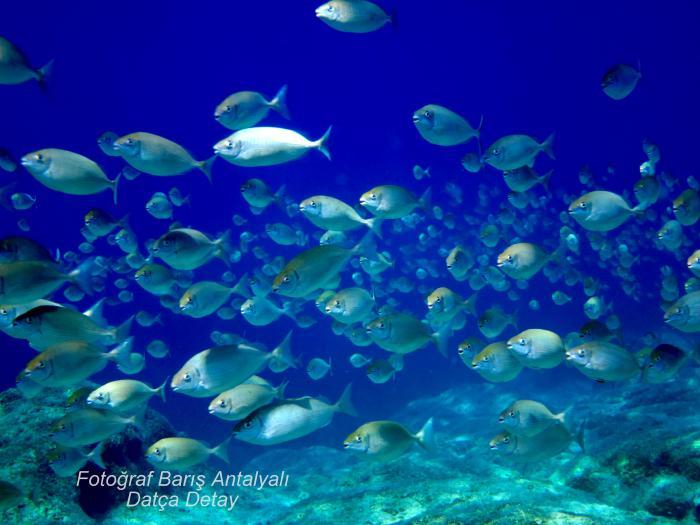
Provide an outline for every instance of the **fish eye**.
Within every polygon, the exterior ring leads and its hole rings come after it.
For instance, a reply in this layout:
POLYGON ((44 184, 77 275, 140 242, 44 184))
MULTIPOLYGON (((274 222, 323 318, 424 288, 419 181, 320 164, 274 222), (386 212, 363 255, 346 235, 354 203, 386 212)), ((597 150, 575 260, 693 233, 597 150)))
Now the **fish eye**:
POLYGON ((252 426, 252 422, 251 420, 244 422, 244 427, 247 428, 251 428, 252 426))
POLYGON ((104 397, 103 393, 99 393, 97 396, 98 399, 102 400, 104 397))
POLYGON ((503 443, 508 444, 510 442, 510 438, 508 437, 504 437, 503 439, 503 443))
POLYGON ((579 204, 580 208, 585 209, 587 207, 587 203, 584 201, 579 204))
POLYGON ((226 113, 228 113, 232 111, 232 107, 230 106, 225 106, 224 111, 226 113))
POLYGON ((357 443, 358 442, 361 442, 362 440, 361 436, 358 435, 356 438, 357 443))
POLYGON ((520 338, 522 339, 519 339, 519 342, 521 345, 525 345, 526 341, 524 338, 520 338))
POLYGON ((126 140, 126 144, 131 145, 134 143, 133 139, 130 138, 126 140))
POLYGON ((285 283, 289 283, 291 279, 290 278, 289 276, 285 276, 283 279, 284 284, 285 283))
POLYGON ((191 381, 191 377, 189 373, 185 373, 183 377, 183 380, 187 382, 191 381))
POLYGON ((512 255, 509 255, 507 259, 509 261, 507 262, 512 262, 513 260, 513 259, 512 255))
POLYGON ((578 351, 578 355, 582 357, 585 355, 585 351, 582 349, 578 351))
POLYGON ((514 417, 515 414, 514 411, 511 410, 508 414, 509 417, 514 417))
POLYGON ((222 409, 223 408, 226 406, 226 402, 223 400, 222 399, 219 403, 219 405, 222 409))
POLYGON ((35 160, 39 161, 43 161, 44 159, 44 158, 43 154, 39 153, 35 155, 35 160))
POLYGON ((310 201, 310 203, 309 203, 311 207, 316 207, 316 202, 314 201, 310 201))
POLYGON ((341 304, 339 300, 336 300, 335 303, 334 303, 336 307, 339 307, 341 304))
POLYGON ((489 356, 485 356, 484 358, 483 356, 483 361, 489 361, 489 356))
POLYGON ((382 322, 379 323, 379 328, 382 329, 384 328, 384 323, 382 322))
POLYGON ((41 369, 45 368, 45 363, 44 361, 40 361, 38 364, 37 368, 41 368, 41 369))
POLYGON ((493 156, 500 156, 501 152, 500 149, 496 148, 493 148, 491 153, 492 153, 493 156))
POLYGON ((376 194, 375 193, 373 193, 369 195, 371 196, 369 197, 373 200, 376 200, 377 198, 376 194))
POLYGON ((433 113, 430 111, 426 110, 424 113, 424 117, 430 120, 432 120, 433 116, 433 113))
POLYGON ((159 456, 161 453, 160 449, 159 448, 155 448, 157 449, 153 449, 155 450, 153 451, 155 455, 159 456))

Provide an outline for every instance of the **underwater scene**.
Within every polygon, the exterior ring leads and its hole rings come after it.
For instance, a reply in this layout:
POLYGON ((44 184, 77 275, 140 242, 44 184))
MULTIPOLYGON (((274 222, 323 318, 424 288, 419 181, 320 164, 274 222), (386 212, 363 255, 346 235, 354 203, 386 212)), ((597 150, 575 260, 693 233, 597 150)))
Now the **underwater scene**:
POLYGON ((5 2, 0 27, 0 339, 0 524, 465 525, 614 525, 700 523, 700 228, 698 6, 693 2, 495 2, 386 0, 150 2, 113 4, 78 2, 5 2))

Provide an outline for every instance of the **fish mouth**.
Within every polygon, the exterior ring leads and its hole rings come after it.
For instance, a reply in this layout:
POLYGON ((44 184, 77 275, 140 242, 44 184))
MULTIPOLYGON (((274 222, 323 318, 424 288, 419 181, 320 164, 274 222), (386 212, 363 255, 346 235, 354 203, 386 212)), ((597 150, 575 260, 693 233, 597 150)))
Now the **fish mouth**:
POLYGON ((280 289, 279 286, 274 286, 271 288, 272 292, 277 293, 279 290, 280 289))
POLYGON ((497 267, 501 268, 502 266, 503 268, 504 264, 501 260, 500 262, 497 262, 497 267))
POLYGON ((365 199, 361 198, 359 200, 360 205, 364 206, 367 202, 365 199))
POLYGON ((494 450, 497 449, 497 445, 490 444, 489 446, 490 450, 494 450))
POLYGON ((478 368, 478 363, 472 363, 471 367, 474 369, 478 368))
POLYGON ((348 449, 350 444, 348 442, 344 442, 343 444, 343 448, 346 449, 348 449))
POLYGON ((210 414, 214 414, 215 413, 215 409, 211 407, 208 410, 208 411, 210 414))
POLYGON ((299 211, 303 212, 305 209, 305 205, 301 204, 299 204, 299 211))
POLYGON ((419 116, 415 115, 411 117, 414 124, 416 124, 420 122, 421 118, 419 116))
POLYGON ((566 360, 570 360, 573 356, 574 355, 568 352, 565 352, 565 358, 566 360))
POLYGON ((505 421, 505 418, 502 416, 499 417, 499 422, 502 423, 505 421))

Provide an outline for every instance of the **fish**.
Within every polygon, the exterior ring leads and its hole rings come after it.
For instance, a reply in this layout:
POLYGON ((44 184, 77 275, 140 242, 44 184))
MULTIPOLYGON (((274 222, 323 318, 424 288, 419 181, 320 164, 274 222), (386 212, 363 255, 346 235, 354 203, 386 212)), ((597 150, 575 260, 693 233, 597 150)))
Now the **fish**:
POLYGON ((162 358, 166 356, 171 352, 167 344, 163 340, 157 339, 152 341, 147 345, 146 350, 148 354, 155 358, 162 358))
POLYGON ((224 286, 212 281, 201 281, 196 283, 191 286, 184 292, 179 301, 180 311, 187 316, 195 318, 201 318, 212 314, 226 303, 233 294, 235 294, 248 298, 249 294, 245 288, 245 281, 248 275, 244 275, 234 287, 230 287, 224 286))
POLYGON ((510 325, 514 327, 517 327, 517 318, 515 314, 509 315, 505 314, 499 307, 493 307, 486 310, 477 320, 479 329, 484 336, 490 339, 497 337, 501 334, 506 327, 510 325))
POLYGON ((168 196, 162 192, 155 192, 146 204, 145 208, 148 213, 155 218, 160 219, 172 219, 173 215, 173 205, 168 198, 168 196))
POLYGON ((575 437, 561 424, 554 424, 533 437, 518 436, 506 431, 500 433, 489 441, 491 450, 497 450, 516 463, 534 463, 543 461, 555 456, 568 449, 571 443, 576 441, 583 450, 583 435, 581 430, 575 437))
POLYGON ((466 300, 452 290, 446 287, 437 287, 426 299, 426 304, 430 312, 431 318, 441 323, 443 323, 453 318, 461 312, 466 312, 473 316, 477 316, 475 307, 477 294, 473 294, 466 300))
POLYGON ((126 379, 109 382, 93 390, 87 397, 86 403, 92 407, 122 413, 130 413, 145 406, 153 395, 158 395, 165 403, 165 388, 168 382, 167 378, 158 388, 153 388, 141 381, 126 379))
POLYGON ((518 280, 527 280, 531 278, 539 272, 545 264, 554 258, 558 257, 558 254, 548 254, 539 246, 532 243, 522 242, 511 245, 498 256, 497 261, 497 266, 507 275, 518 280))
POLYGON ((682 296, 667 308, 664 315, 664 322, 670 326, 683 332, 690 333, 700 332, 700 292, 692 292, 682 296))
POLYGON ((320 358, 314 358, 309 361, 307 368, 307 373, 310 378, 315 381, 321 379, 327 375, 331 370, 331 360, 330 358, 326 361, 320 358))
POLYGON ((246 167, 273 166, 293 161, 305 156, 310 150, 317 150, 331 161, 331 156, 328 144, 332 126, 327 129, 322 137, 315 141, 311 141, 293 130, 273 127, 258 127, 248 128, 237 131, 214 146, 215 155, 220 157, 234 165, 246 167))
POLYGON ((339 231, 346 231, 356 229, 365 226, 376 235, 381 238, 381 224, 383 220, 381 217, 377 217, 366 219, 362 218, 355 210, 344 202, 333 197, 322 195, 316 195, 303 200, 299 205, 299 209, 306 218, 313 224, 318 227, 326 230, 339 231))
POLYGON ((349 325, 362 322, 372 317, 375 304, 374 296, 364 289, 357 287, 351 287, 339 291, 325 300, 325 313, 342 323, 349 325))
POLYGON ((28 210, 33 207, 36 203, 36 197, 31 195, 27 193, 13 193, 10 198, 13 208, 21 211, 28 210))
POLYGON ((555 159, 553 149, 554 134, 551 134, 544 142, 539 143, 533 138, 527 135, 517 134, 503 137, 489 146, 482 158, 482 162, 490 165, 500 171, 515 170, 524 166, 532 168, 539 153, 543 152, 552 159, 555 159))
POLYGON ((420 198, 416 198, 413 193, 401 186, 393 185, 381 185, 373 188, 366 192, 360 197, 359 201, 361 205, 376 217, 380 217, 384 219, 399 219, 408 215, 417 208, 428 209, 431 197, 431 189, 426 190, 420 198))
POLYGON ((36 241, 28 237, 16 236, 10 236, 0 239, 0 263, 7 263, 19 261, 36 261, 55 262, 54 258, 46 248, 36 241))
POLYGON ((143 310, 141 310, 136 313, 134 317, 136 321, 140 326, 148 328, 157 324, 163 325, 161 313, 153 314, 143 310))
POLYGON ((15 336, 29 340, 35 348, 45 348, 62 342, 73 341, 80 341, 102 345, 111 345, 123 342, 130 334, 133 316, 117 327, 104 327, 89 316, 68 307, 44 304, 27 311, 15 318, 12 324, 15 336))
POLYGON ((430 451, 435 450, 436 446, 434 439, 433 424, 433 418, 430 418, 416 434, 412 433, 402 425, 393 421, 372 421, 362 425, 345 438, 342 448, 366 455, 370 459, 385 462, 395 460, 404 454, 416 444, 425 450, 430 451))
POLYGON ((118 364, 125 362, 129 357, 133 343, 132 339, 128 339, 110 351, 104 352, 102 348, 83 341, 67 341, 49 347, 32 359, 24 368, 24 376, 45 387, 69 387, 77 384, 105 368, 108 362, 114 362, 118 364))
POLYGON ((343 413, 357 417, 357 413, 351 402, 351 385, 347 385, 337 402, 333 404, 318 398, 308 397, 284 400, 258 409, 236 425, 233 430, 233 436, 237 439, 251 444, 268 446, 290 441, 307 435, 330 424, 335 413, 343 413))
POLYGON ((158 440, 147 448, 145 455, 146 460, 156 467, 162 470, 186 470, 205 462, 212 456, 216 456, 228 464, 229 460, 227 449, 230 441, 230 437, 214 448, 210 448, 202 442, 194 439, 182 437, 169 437, 158 440))
POLYGON ((276 192, 272 192, 265 182, 260 179, 252 178, 241 184, 240 188, 241 194, 250 207, 253 214, 261 214, 270 204, 275 203, 281 204, 286 190, 286 185, 281 185, 276 192))
POLYGON ((451 332, 451 324, 447 323, 435 333, 430 327, 418 319, 410 315, 401 313, 396 313, 378 317, 366 325, 366 330, 373 342, 381 348, 390 352, 405 354, 416 351, 431 343, 435 345, 442 355, 447 356, 447 340, 451 332))
POLYGON ((13 158, 12 154, 6 149, 0 147, 0 168, 7 172, 11 173, 15 172, 17 168, 17 164, 13 158))
POLYGON ((673 200, 672 206, 674 214, 679 223, 684 226, 693 226, 700 218, 700 196, 697 191, 691 188, 686 190, 680 194, 677 198, 673 200))
POLYGON ((162 265, 154 263, 150 263, 143 266, 136 271, 134 275, 134 279, 143 289, 152 294, 160 296, 171 294, 177 290, 180 285, 181 280, 176 271, 162 265))
POLYGON ((94 237, 98 238, 106 236, 118 227, 128 228, 128 216, 123 217, 122 219, 118 220, 113 217, 108 213, 98 208, 92 208, 84 217, 84 223, 87 229, 94 237))
POLYGON ((392 18, 388 15, 376 4, 367 0, 332 0, 320 6, 315 11, 316 17, 335 30, 343 32, 356 33, 367 33, 375 31, 392 22, 392 18))
POLYGON ((43 67, 37 69, 31 66, 25 54, 13 43, 6 38, 0 36, 0 84, 11 85, 21 84, 34 79, 40 86, 44 86, 53 66, 53 60, 49 61, 43 67))
POLYGON ((287 106, 287 84, 280 88, 275 97, 268 101, 261 93, 253 91, 240 91, 226 97, 215 109, 214 118, 222 125, 231 130, 238 130, 255 126, 268 115, 270 110, 275 111, 285 118, 289 120, 290 116, 287 106))
POLYGON ((197 230, 189 228, 173 228, 156 240, 151 249, 154 256, 160 258, 173 268, 177 270, 193 270, 202 266, 215 257, 224 260, 227 264, 228 244, 230 237, 230 230, 225 231, 222 235, 213 240, 203 233, 197 230))
POLYGON ((468 278, 467 273, 475 265, 475 259, 471 251, 466 250, 460 245, 456 245, 449 253, 445 260, 447 269, 454 278, 458 281, 463 281, 468 278))
POLYGON ((553 368, 559 365, 565 359, 565 353, 564 344, 560 336, 553 331, 542 329, 528 329, 510 338, 506 343, 507 347, 520 362, 525 367, 538 369, 553 368))
POLYGON ((566 350, 566 360, 571 363, 586 376, 600 383, 627 380, 639 376, 641 371, 640 366, 633 354, 626 349, 610 342, 604 341, 591 341, 570 349, 566 350))
POLYGON ((688 258, 686 262, 687 267, 696 277, 700 277, 700 249, 693 252, 688 258))
POLYGON ((559 290, 552 293, 552 299, 555 304, 559 306, 566 304, 572 301, 572 298, 564 292, 559 290))
POLYGON ((344 334, 350 341, 354 346, 362 347, 366 347, 372 345, 372 340, 364 327, 360 325, 355 326, 349 325, 345 330, 344 334))
POLYGON ((322 245, 305 250, 290 260, 273 280, 272 291, 281 295, 294 298, 305 297, 319 289, 325 288, 330 289, 335 288, 339 278, 339 274, 349 261, 351 257, 361 249, 361 244, 352 249, 347 249, 333 245, 322 245))
POLYGON ((373 257, 361 256, 359 259, 360 266, 366 273, 372 276, 379 275, 388 269, 395 267, 395 261, 378 251, 373 257))
POLYGON ((364 367, 372 361, 360 353, 355 353, 350 356, 349 360, 351 364, 354 368, 360 368, 364 367))
POLYGON ((641 72, 631 66, 624 64, 617 64, 605 72, 601 81, 601 88, 606 95, 614 100, 621 100, 629 96, 636 87, 641 77, 641 72))
POLYGON ((674 378, 679 371, 693 354, 697 355, 697 350, 692 353, 684 351, 672 344, 663 343, 658 345, 650 352, 643 365, 642 372, 642 379, 646 382, 652 384, 657 384, 664 383, 674 378))
POLYGON ((365 372, 370 381, 376 384, 382 384, 395 377, 396 371, 392 365, 388 361, 380 359, 374 359, 365 367, 365 372))
POLYGON ((520 193, 526 192, 539 184, 543 185, 546 189, 553 173, 553 169, 542 175, 538 175, 530 166, 523 166, 512 170, 507 170, 503 172, 504 180, 509 189, 515 192, 520 193))
POLYGON ((572 202, 569 206, 568 213, 576 222, 587 230, 599 232, 611 231, 626 222, 630 217, 642 214, 645 209, 641 206, 631 208, 621 196, 613 192, 596 190, 585 194, 572 202))
POLYGON ((481 159, 481 157, 478 153, 469 152, 462 157, 461 162, 462 167, 468 172, 473 174, 478 173, 483 169, 484 164, 481 159))
POLYGON ((88 259, 75 269, 65 274, 53 264, 45 261, 17 261, 5 263, 0 263, 0 304, 12 305, 25 304, 45 297, 54 292, 66 283, 74 284, 86 293, 93 294, 92 274, 95 268, 95 259, 88 259))
POLYGON ((73 448, 89 445, 100 442, 122 431, 129 425, 138 425, 136 416, 126 417, 110 412, 87 407, 71 411, 53 423, 50 437, 61 446, 73 448))
POLYGON ((523 367, 519 360, 509 350, 505 342, 496 342, 488 345, 472 358, 471 367, 485 379, 491 382, 506 382, 514 380, 520 373, 523 367))
POLYGON ((107 131, 98 137, 97 142, 98 146, 102 152, 109 156, 115 157, 119 157, 120 155, 119 151, 115 149, 114 144, 119 137, 115 132, 107 131))
POLYGON ((499 414, 499 422, 506 426, 511 434, 518 436, 528 437, 532 437, 540 433, 555 424, 564 424, 568 414, 568 410, 557 414, 552 413, 545 405, 539 402, 530 400, 518 400, 510 405, 499 414))
POLYGON ((103 469, 107 469, 102 457, 102 453, 104 450, 104 441, 96 445, 91 451, 86 452, 81 448, 65 448, 54 453, 49 459, 49 465, 55 474, 60 477, 70 477, 74 475, 85 466, 87 462, 91 462, 103 469))
POLYGON ((415 111, 412 118, 414 124, 421 137, 431 144, 442 146, 453 146, 465 143, 473 139, 479 140, 481 127, 483 123, 483 116, 479 125, 475 130, 466 119, 445 107, 434 104, 429 104, 415 111))
POLYGON ((296 245, 303 246, 306 244, 306 237, 304 233, 301 229, 295 229, 283 223, 265 224, 265 230, 269 238, 279 245, 286 246, 296 245))
POLYGON ((660 191, 660 184, 656 178, 647 176, 641 178, 634 184, 633 189, 634 194, 640 207, 645 209, 656 203, 659 197, 660 191))
POLYGON ((276 321, 284 314, 294 320, 297 309, 293 302, 285 302, 280 309, 273 301, 263 296, 254 296, 241 304, 240 311, 246 321, 255 326, 266 326, 276 321))
POLYGON ((595 320, 601 317, 612 309, 612 304, 604 302, 604 299, 598 296, 592 296, 585 302, 583 306, 584 312, 589 319, 595 320))
POLYGON ((25 168, 39 183, 52 190, 71 195, 93 195, 106 190, 112 191, 114 204, 117 203, 119 175, 111 181, 99 165, 87 157, 67 150, 52 148, 48 148, 29 153, 22 157, 21 163, 25 168))
POLYGON ((196 354, 189 359, 171 379, 171 388, 175 391, 193 397, 211 397, 241 384, 253 375, 260 372, 273 362, 280 362, 285 368, 296 367, 296 361, 290 352, 289 338, 290 332, 281 345, 271 352, 266 352, 257 347, 245 343, 212 347, 196 354))
POLYGON ((135 132, 120 137, 113 143, 113 147, 128 164, 137 170, 150 175, 164 177, 181 175, 195 169, 201 171, 211 183, 211 170, 217 156, 213 156, 206 160, 200 161, 195 160, 188 151, 178 144, 161 136, 146 132, 135 132))
POLYGON ((657 238, 662 246, 668 250, 675 251, 680 247, 683 241, 683 234, 681 222, 674 220, 669 220, 657 231, 657 238))
POLYGON ((284 392, 289 382, 285 381, 277 387, 272 387, 268 382, 260 383, 247 382, 225 391, 220 394, 209 403, 209 413, 221 419, 228 421, 234 421, 244 419, 249 415, 260 407, 265 406, 278 399, 284 399, 284 392))
POLYGON ((415 165, 412 170, 415 179, 418 180, 428 179, 431 178, 430 168, 425 168, 425 169, 418 165, 415 165))
POLYGON ((460 342, 457 348, 457 352, 461 359, 465 365, 471 367, 473 357, 484 349, 487 343, 475 337, 469 337, 460 342))

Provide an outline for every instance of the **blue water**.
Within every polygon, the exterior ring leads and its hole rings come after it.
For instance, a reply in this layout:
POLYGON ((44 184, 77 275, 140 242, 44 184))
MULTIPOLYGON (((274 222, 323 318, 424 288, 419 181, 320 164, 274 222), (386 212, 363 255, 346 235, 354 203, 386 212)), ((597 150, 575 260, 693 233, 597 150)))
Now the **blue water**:
MULTIPOLYGON (((128 218, 141 244, 165 233, 168 223, 151 218, 143 207, 153 193, 177 186, 193 205, 176 209, 176 220, 211 234, 232 228, 235 240, 244 230, 254 233, 268 253, 290 259, 300 248, 278 246, 264 237, 264 224, 290 220, 274 206, 256 218, 238 192, 240 184, 252 176, 264 179, 273 190, 284 184, 295 202, 314 194, 329 194, 354 205, 361 194, 378 184, 401 184, 419 194, 431 184, 435 204, 450 209, 444 185, 455 182, 463 191, 463 203, 451 210, 457 216, 474 211, 479 185, 495 186, 508 193, 499 173, 489 167, 475 176, 462 170, 459 160, 475 143, 445 149, 423 142, 411 122, 411 113, 424 104, 437 103, 459 112, 475 125, 484 115, 483 146, 509 133, 526 133, 541 140, 556 131, 556 162, 541 158, 538 170, 553 168, 551 209, 536 211, 553 219, 567 207, 561 195, 578 196, 583 190, 576 175, 583 164, 590 165, 599 182, 610 165, 616 172, 599 185, 602 189, 629 194, 643 156, 641 141, 647 136, 661 148, 663 167, 682 182, 697 169, 700 73, 695 64, 697 6, 588 1, 573 6, 565 2, 382 2, 387 11, 397 11, 397 26, 361 36, 336 32, 314 18, 315 1, 289 2, 203 2, 188 6, 159 1, 138 4, 78 2, 4 5, 1 33, 20 46, 36 67, 55 58, 54 71, 43 94, 34 83, 0 88, 0 143, 17 157, 40 148, 55 147, 76 151, 98 161, 112 178, 123 168, 123 160, 102 155, 95 140, 103 131, 157 133, 184 145, 198 160, 211 156, 213 144, 231 133, 213 120, 214 107, 230 93, 250 88, 269 96, 288 83, 291 123, 272 112, 263 124, 288 126, 316 139, 332 124, 331 162, 314 152, 294 163, 266 168, 238 168, 218 159, 211 184, 197 171, 172 179, 144 176, 120 183, 118 207, 113 205, 109 191, 90 197, 63 196, 40 185, 19 167, 16 190, 38 196, 37 206, 27 212, 1 212, 0 235, 20 234, 15 221, 26 217, 32 230, 27 234, 52 249, 76 250, 84 214, 94 206, 128 218), (624 101, 613 101, 600 92, 600 78, 610 66, 622 62, 641 66, 642 78, 636 90, 624 101), (410 172, 414 164, 430 167, 434 178, 417 182, 410 172), (234 213, 249 220, 240 228, 230 221, 234 213)), ((314 327, 304 330, 285 317, 267 327, 255 328, 243 320, 193 319, 163 311, 165 327, 135 328, 137 346, 159 337, 168 341, 174 352, 164 360, 149 359, 139 378, 157 385, 178 370, 188 357, 212 344, 208 334, 215 329, 237 333, 272 346, 294 327, 293 351, 307 361, 313 357, 333 358, 333 374, 313 383, 301 368, 284 374, 291 382, 287 395, 326 395, 334 401, 348 382, 355 383, 354 399, 365 421, 387 417, 411 401, 465 382, 483 381, 463 366, 453 349, 462 338, 478 334, 473 320, 451 340, 448 360, 429 347, 407 357, 405 369, 393 381, 375 386, 346 361, 355 350, 347 339, 332 335, 329 324, 310 303, 304 311, 319 319, 314 327)), ((659 266, 669 264, 680 273, 685 264, 647 239, 643 262, 633 268, 644 294, 638 303, 621 294, 617 277, 596 267, 597 257, 585 241, 578 268, 604 282, 625 330, 635 335, 662 325, 658 296, 659 266)), ((480 295, 479 310, 496 303, 519 314, 519 328, 542 326, 566 334, 586 322, 581 305, 586 298, 579 286, 569 290, 539 274, 517 304, 492 291, 480 295), (561 288, 575 299, 563 308, 554 306, 548 296, 561 288), (526 306, 530 298, 538 298, 543 308, 536 313, 526 306)), ((228 435, 231 425, 206 414, 207 401, 169 392, 167 405, 152 402, 182 433, 214 443, 228 435)), ((4 365, 0 370, 0 385, 7 388, 34 353, 23 342, 2 337, 4 365)), ((526 370, 517 381, 544 389, 550 384, 569 383, 573 392, 590 381, 571 368, 560 367, 539 375, 526 370)), ((315 443, 337 447, 358 422, 338 416, 331 426, 288 445, 303 448, 315 443)), ((106 314, 114 323, 141 309, 158 312, 158 301, 133 283, 134 303, 107 307, 106 314)), ((393 277, 401 275, 400 245, 412 244, 428 223, 442 229, 440 221, 430 220, 413 231, 393 236, 387 224, 381 245, 399 258, 393 277)), ((425 315, 424 295, 416 291, 399 299, 417 318, 425 315)), ((469 288, 443 272, 439 279, 426 279, 425 287, 450 286, 467 297, 469 288)), ((227 268, 218 260, 196 271, 196 278, 217 280, 227 268)), ((231 453, 242 461, 261 449, 236 442, 231 453)), ((238 276, 253 269, 258 262, 249 254, 231 270, 238 276)), ((118 257, 121 251, 98 240, 96 254, 118 257)), ((557 238, 557 230, 534 231, 531 243, 557 238)), ((110 368, 92 379, 99 382, 117 377, 110 368)), ((317 230, 302 217, 295 218, 309 235, 317 230)), ((387 356, 378 347, 358 351, 378 357, 387 356)), ((424 255, 441 263, 436 245, 424 255)), ((697 240, 696 230, 685 228, 686 235, 697 240)), ((350 271, 344 273, 344 285, 351 286, 350 271)), ((2 172, 0 182, 15 178, 2 172)))

